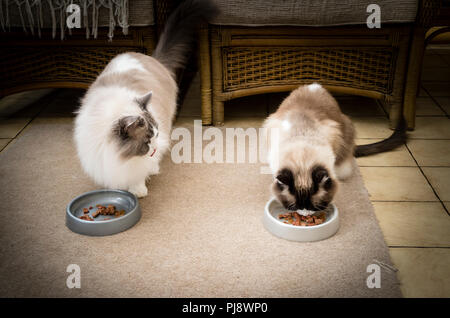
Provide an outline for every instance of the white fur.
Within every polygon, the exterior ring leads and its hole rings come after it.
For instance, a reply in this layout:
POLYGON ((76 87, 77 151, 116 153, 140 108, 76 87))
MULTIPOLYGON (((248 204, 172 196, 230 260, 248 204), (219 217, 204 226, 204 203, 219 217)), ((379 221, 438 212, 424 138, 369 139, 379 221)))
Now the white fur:
MULTIPOLYGON (((175 113, 177 86, 167 70, 153 58, 145 56, 141 59, 148 59, 149 67, 154 73, 142 68, 145 73, 143 78, 153 92, 153 96, 147 108, 158 124, 158 137, 152 140, 150 150, 145 156, 136 156, 126 159, 120 156, 118 139, 113 136, 113 128, 115 124, 121 117, 142 115, 143 111, 134 100, 141 96, 145 93, 136 91, 131 88, 118 85, 92 85, 82 100, 82 104, 75 121, 75 130, 74 135, 78 156, 85 172, 98 184, 107 188, 114 188, 127 190, 140 197, 147 196, 146 181, 150 175, 159 173, 159 163, 169 146, 170 134, 172 122, 175 113), (156 147, 154 155, 150 156, 153 152, 156 147), (159 75, 154 77, 153 73, 159 75)), ((142 63, 131 56, 123 54, 112 60, 100 77, 107 76, 110 70, 130 70, 142 63), (132 61, 128 69, 123 63, 132 61)))
POLYGON ((317 83, 313 83, 309 85, 308 84, 308 89, 312 92, 316 91, 322 88, 323 87, 319 84, 317 83))
POLYGON ((282 126, 283 130, 287 131, 290 130, 291 126, 290 122, 289 121, 285 119, 285 120, 282 121, 282 126))
POLYGON ((335 156, 331 146, 327 141, 327 135, 330 129, 326 126, 322 126, 320 130, 312 132, 311 135, 302 136, 302 138, 292 138, 291 132, 292 124, 286 119, 281 120, 270 118, 265 121, 264 126, 267 130, 265 137, 268 146, 267 159, 270 169, 274 175, 280 168, 279 164, 286 161, 286 157, 291 153, 298 153, 298 165, 310 161, 303 158, 303 155, 314 156, 317 158, 321 158, 323 164, 333 173, 333 169, 335 158, 335 156), (289 125, 289 129, 285 128, 289 125))
POLYGON ((349 158, 341 163, 340 165, 335 166, 335 172, 337 176, 340 180, 344 180, 350 177, 353 173, 353 169, 352 160, 354 158, 349 158))
POLYGON ((153 158, 148 155, 123 160, 118 154, 119 150, 116 141, 111 135, 113 124, 123 116, 138 115, 142 112, 139 107, 131 102, 135 98, 139 95, 122 87, 106 87, 98 88, 94 94, 87 97, 84 102, 85 110, 80 113, 76 120, 75 137, 79 157, 85 171, 93 178, 95 182, 109 188, 117 188, 129 190, 136 194, 144 194, 144 190, 135 191, 135 189, 142 188, 142 182, 145 186, 145 178, 149 173, 159 171, 153 165, 159 166, 159 153, 164 151, 166 147, 161 144, 158 148, 153 158))
POLYGON ((145 69, 143 65, 139 61, 139 60, 127 54, 121 54, 112 60, 110 64, 108 66, 103 73, 103 75, 114 72, 117 73, 121 73, 131 71, 141 71, 145 72, 145 69))
POLYGON ((308 216, 312 215, 316 213, 316 211, 312 211, 304 209, 300 210, 296 210, 297 213, 304 216, 308 216))

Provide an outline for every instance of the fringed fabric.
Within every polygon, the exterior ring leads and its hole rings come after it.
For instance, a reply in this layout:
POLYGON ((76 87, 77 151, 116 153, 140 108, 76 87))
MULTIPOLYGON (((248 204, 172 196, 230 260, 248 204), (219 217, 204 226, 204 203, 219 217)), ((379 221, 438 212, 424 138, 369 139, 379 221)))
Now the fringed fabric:
POLYGON ((71 33, 66 24, 66 19, 71 14, 66 12, 67 7, 71 4, 77 4, 80 8, 80 16, 83 26, 86 31, 86 37, 88 40, 91 35, 96 39, 98 34, 98 25, 99 9, 104 8, 109 9, 109 24, 108 37, 110 41, 113 38, 116 25, 121 26, 123 34, 127 35, 129 26, 128 21, 129 13, 128 0, 0 0, 0 27, 5 32, 10 29, 10 10, 17 10, 24 32, 34 35, 36 31, 38 36, 41 37, 41 30, 44 26, 43 3, 50 12, 52 31, 52 37, 55 39, 58 27, 60 31, 61 39, 64 39, 67 30, 71 33))

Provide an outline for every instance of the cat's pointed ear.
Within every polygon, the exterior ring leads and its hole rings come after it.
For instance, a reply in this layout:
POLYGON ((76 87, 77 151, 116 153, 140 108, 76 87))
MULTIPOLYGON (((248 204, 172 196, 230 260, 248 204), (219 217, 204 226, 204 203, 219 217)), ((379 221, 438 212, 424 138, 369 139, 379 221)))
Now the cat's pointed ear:
POLYGON ((124 138, 129 137, 133 137, 137 136, 137 132, 140 130, 145 129, 145 125, 144 120, 142 117, 138 116, 126 116, 121 118, 120 118, 118 122, 118 128, 117 130, 120 136, 124 138))
POLYGON ((149 92, 142 96, 138 98, 137 97, 137 101, 140 107, 144 109, 146 108, 147 104, 151 101, 152 95, 152 91, 149 91, 149 92))

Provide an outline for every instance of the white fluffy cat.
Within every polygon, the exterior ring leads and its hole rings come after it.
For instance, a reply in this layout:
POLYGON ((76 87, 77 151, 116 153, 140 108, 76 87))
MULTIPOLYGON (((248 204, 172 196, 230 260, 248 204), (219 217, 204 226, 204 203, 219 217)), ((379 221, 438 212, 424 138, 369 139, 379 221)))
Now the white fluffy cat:
POLYGON ((174 75, 176 70, 185 65, 196 28, 203 20, 207 20, 217 13, 215 6, 207 0, 188 0, 181 3, 168 20, 157 46, 152 57, 138 53, 125 53, 114 57, 91 86, 82 100, 75 122, 75 131, 74 136, 78 154, 84 171, 98 184, 108 188, 115 188, 127 190, 139 197, 147 196, 146 180, 150 175, 159 173, 159 163, 169 147, 171 129, 176 110, 177 86, 174 75))

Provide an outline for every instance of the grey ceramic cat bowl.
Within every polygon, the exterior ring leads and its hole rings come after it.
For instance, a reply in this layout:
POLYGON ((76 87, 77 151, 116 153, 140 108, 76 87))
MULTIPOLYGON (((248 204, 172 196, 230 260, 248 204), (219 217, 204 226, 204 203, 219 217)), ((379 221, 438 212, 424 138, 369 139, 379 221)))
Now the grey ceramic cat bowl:
POLYGON ((338 210, 333 203, 327 210, 327 216, 324 223, 312 226, 298 226, 282 223, 284 222, 277 217, 280 214, 288 212, 274 197, 266 203, 264 214, 263 223, 266 229, 271 233, 276 236, 290 241, 307 242, 317 241, 326 239, 334 235, 339 230, 339 215, 338 210))
POLYGON ((66 209, 66 226, 74 232, 85 235, 94 236, 102 236, 115 234, 127 230, 138 222, 141 216, 141 212, 138 200, 135 195, 129 192, 121 190, 107 190, 96 190, 85 193, 73 199, 68 205, 66 209), (125 215, 117 217, 105 215, 99 215, 91 221, 78 218, 84 214, 83 209, 93 207, 93 209, 89 210, 89 216, 97 210, 96 205, 108 206, 109 205, 114 205, 118 211, 125 210, 125 215))

